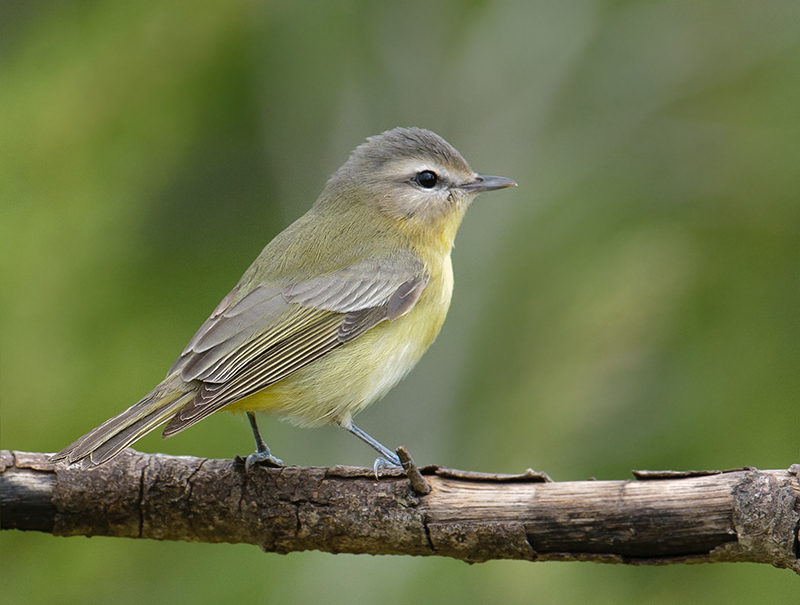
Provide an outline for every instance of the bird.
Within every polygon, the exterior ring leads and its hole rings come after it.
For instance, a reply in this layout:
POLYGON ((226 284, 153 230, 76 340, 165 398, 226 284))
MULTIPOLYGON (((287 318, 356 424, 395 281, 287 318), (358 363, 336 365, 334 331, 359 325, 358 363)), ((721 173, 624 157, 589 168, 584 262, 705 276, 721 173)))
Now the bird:
POLYGON ((269 413, 303 428, 334 424, 357 436, 379 453, 374 470, 400 466, 398 455, 352 423, 353 416, 389 391, 413 368, 439 333, 450 305, 453 287, 451 252, 458 227, 473 199, 481 193, 517 185, 509 178, 476 174, 455 148, 429 129, 396 128, 366 139, 330 178, 312 208, 273 239, 197 331, 168 372, 166 378, 141 400, 51 456, 50 460, 90 469, 104 464, 146 434, 164 425, 163 438, 172 436, 221 410, 248 415, 257 450, 246 458, 246 465, 282 466, 261 437, 255 413, 269 413))

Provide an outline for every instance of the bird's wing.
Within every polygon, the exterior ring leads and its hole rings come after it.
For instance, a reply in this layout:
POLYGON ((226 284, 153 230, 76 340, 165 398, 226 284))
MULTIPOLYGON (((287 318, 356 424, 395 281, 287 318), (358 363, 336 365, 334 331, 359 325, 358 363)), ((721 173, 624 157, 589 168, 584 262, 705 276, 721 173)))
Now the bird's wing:
POLYGON ((280 380, 338 347, 353 340, 382 321, 393 320, 407 313, 417 301, 428 281, 422 262, 414 257, 412 261, 369 260, 336 272, 293 283, 281 282, 262 283, 237 300, 238 290, 234 289, 220 304, 191 340, 170 372, 180 371, 182 380, 201 382, 195 398, 181 408, 164 429, 164 437, 175 434, 227 405, 253 394, 280 380))

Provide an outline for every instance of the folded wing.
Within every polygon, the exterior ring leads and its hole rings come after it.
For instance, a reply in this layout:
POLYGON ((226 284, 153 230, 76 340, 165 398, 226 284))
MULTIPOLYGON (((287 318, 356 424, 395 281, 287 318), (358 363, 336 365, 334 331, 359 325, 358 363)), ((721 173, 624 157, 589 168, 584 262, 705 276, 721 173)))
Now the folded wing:
POLYGON ((201 383, 194 397, 175 414, 164 430, 165 437, 175 434, 228 405, 260 391, 361 335, 379 323, 396 319, 409 311, 419 298, 428 281, 422 262, 411 256, 382 261, 370 260, 333 273, 294 283, 278 282, 262 283, 243 296, 235 288, 223 301, 195 335, 172 368, 186 382, 197 381, 201 383))

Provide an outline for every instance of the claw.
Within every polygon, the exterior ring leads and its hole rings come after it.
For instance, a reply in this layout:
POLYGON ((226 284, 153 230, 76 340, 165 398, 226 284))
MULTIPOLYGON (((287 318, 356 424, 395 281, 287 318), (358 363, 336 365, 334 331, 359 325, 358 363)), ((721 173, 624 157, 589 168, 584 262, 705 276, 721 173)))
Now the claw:
POLYGON ((275 457, 268 452, 261 451, 257 451, 250 454, 246 459, 245 466, 248 471, 255 465, 260 465, 278 468, 283 466, 283 461, 275 457))
POLYGON ((373 465, 373 469, 376 479, 379 479, 379 475, 381 471, 402 468, 402 464, 397 456, 393 455, 391 459, 383 456, 376 458, 373 465))

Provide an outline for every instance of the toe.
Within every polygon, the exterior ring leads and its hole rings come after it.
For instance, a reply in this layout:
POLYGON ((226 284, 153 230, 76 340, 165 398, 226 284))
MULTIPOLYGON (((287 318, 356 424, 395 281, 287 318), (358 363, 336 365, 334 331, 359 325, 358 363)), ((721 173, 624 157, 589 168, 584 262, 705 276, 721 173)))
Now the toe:
POLYGON ((381 471, 394 469, 403 467, 399 459, 394 455, 392 459, 385 457, 379 457, 374 461, 373 468, 376 478, 379 478, 379 474, 381 471))
POLYGON ((245 463, 246 469, 248 470, 255 465, 260 465, 272 467, 283 467, 283 461, 265 452, 260 452, 256 451, 248 456, 245 463))

